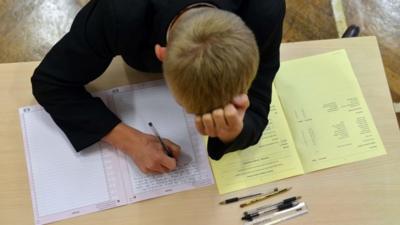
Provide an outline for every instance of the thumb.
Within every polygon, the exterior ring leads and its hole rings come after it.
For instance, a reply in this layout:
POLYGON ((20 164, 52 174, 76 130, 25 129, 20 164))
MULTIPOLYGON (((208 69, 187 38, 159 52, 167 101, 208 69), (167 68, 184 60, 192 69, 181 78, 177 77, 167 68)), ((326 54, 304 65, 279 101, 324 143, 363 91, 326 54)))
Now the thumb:
POLYGON ((243 94, 239 95, 235 97, 234 96, 233 103, 238 110, 246 110, 249 106, 250 103, 247 94, 243 94))
POLYGON ((168 149, 172 151, 173 157, 177 160, 179 158, 180 152, 180 147, 181 146, 177 145, 168 139, 163 138, 164 143, 167 145, 168 149))

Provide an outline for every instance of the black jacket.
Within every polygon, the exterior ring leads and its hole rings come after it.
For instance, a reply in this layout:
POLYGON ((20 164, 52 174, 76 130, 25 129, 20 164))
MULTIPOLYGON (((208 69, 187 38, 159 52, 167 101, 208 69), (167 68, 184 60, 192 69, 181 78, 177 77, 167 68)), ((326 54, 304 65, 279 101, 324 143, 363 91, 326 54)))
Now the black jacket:
POLYGON ((279 66, 279 50, 282 33, 282 26, 285 10, 284 0, 215 0, 211 1, 187 0, 91 0, 77 15, 70 30, 50 51, 36 69, 32 78, 33 93, 37 100, 51 116, 55 122, 65 133, 76 150, 79 151, 99 141, 119 123, 120 119, 109 110, 99 98, 94 98, 85 89, 84 85, 95 79, 102 74, 109 65, 114 56, 121 55, 127 64, 136 69, 147 72, 162 72, 161 64, 154 54, 154 46, 157 42, 162 45, 166 45, 166 32, 169 24, 179 11, 189 5, 199 2, 205 2, 213 4, 221 9, 230 11, 240 16, 255 34, 260 52, 260 64, 258 73, 249 91, 250 106, 245 115, 243 131, 233 143, 226 145, 216 138, 209 138, 208 147, 209 156, 214 159, 218 159, 228 152, 244 148, 257 143, 268 122, 267 118, 271 99, 271 85, 279 66))

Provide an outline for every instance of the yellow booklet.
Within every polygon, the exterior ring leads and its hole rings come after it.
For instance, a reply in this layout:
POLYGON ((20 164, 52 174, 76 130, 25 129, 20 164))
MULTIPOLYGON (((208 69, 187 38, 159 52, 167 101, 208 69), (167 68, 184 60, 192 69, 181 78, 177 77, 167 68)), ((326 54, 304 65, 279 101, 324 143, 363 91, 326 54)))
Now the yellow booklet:
POLYGON ((367 106, 345 50, 340 50, 324 54, 283 62, 274 82, 269 117, 269 124, 258 144, 242 151, 237 151, 224 155, 222 159, 218 161, 210 160, 219 192, 222 194, 305 173, 386 154, 384 147, 367 106))

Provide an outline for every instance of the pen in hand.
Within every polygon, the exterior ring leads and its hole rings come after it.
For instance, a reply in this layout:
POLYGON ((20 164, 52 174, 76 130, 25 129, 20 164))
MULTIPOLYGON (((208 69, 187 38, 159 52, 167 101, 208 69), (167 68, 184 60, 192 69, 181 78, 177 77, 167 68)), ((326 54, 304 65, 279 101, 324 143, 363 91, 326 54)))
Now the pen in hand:
POLYGON ((163 142, 161 137, 155 127, 152 123, 153 122, 149 122, 148 124, 151 128, 154 134, 158 139, 160 143, 161 144, 163 149, 167 156, 172 157, 173 159, 173 154, 171 150, 169 149, 168 148, 164 142, 163 142))

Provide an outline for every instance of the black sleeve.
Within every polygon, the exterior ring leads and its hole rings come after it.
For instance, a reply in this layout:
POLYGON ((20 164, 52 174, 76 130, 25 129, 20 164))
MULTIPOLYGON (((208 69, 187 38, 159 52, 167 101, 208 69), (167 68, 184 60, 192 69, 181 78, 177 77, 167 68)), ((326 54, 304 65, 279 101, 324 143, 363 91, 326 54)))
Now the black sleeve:
POLYGON ((243 129, 237 138, 231 143, 225 144, 217 138, 208 138, 208 155, 214 160, 218 160, 226 153, 246 148, 257 143, 268 123, 268 116, 270 108, 272 88, 272 83, 280 65, 280 58, 279 49, 281 44, 283 20, 285 12, 285 2, 282 0, 275 0, 271 1, 266 1, 272 4, 257 4, 258 2, 251 4, 246 10, 248 14, 243 19, 253 31, 256 37, 260 53, 260 65, 256 77, 251 86, 248 93, 250 102, 250 106, 245 114, 244 121, 244 125, 243 129), (257 17, 257 15, 269 15, 268 18, 261 16, 257 17))
POLYGON ((93 144, 98 141, 116 126, 120 121, 105 105, 101 99, 92 97, 86 90, 84 86, 102 74, 111 62, 112 58, 116 55, 115 44, 116 39, 115 22, 112 7, 112 1, 106 0, 92 0, 80 11, 74 21, 70 30, 49 52, 44 59, 36 69, 31 79, 32 84, 33 94, 37 100, 51 116, 55 122, 67 136, 74 148, 78 151, 93 144))

